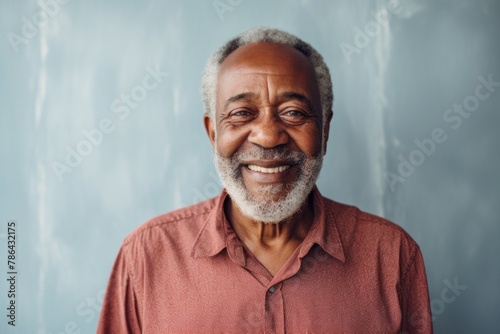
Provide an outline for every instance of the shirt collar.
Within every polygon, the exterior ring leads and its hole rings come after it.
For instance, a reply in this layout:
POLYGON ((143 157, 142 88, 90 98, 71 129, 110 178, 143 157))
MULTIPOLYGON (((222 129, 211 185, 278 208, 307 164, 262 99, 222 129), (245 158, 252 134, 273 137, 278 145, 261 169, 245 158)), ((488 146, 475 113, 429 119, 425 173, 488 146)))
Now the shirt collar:
POLYGON ((193 247, 191 255, 195 258, 215 256, 226 247, 226 236, 224 224, 226 220, 224 212, 224 201, 227 196, 227 194, 224 189, 222 191, 215 203, 214 207, 209 214, 202 229, 198 235, 193 247))
MULTIPOLYGON (((227 220, 224 211, 224 202, 228 195, 224 188, 216 201, 216 202, 196 240, 192 249, 192 253, 193 258, 211 257, 216 255, 225 249, 232 261, 244 267, 246 262, 243 246, 227 220)), ((301 246, 298 254, 299 258, 303 258, 316 243, 326 252, 333 257, 345 263, 344 250, 335 218, 327 199, 322 196, 316 186, 313 190, 314 216, 314 221, 301 246)))
POLYGON ((344 263, 345 259, 344 249, 335 216, 329 200, 322 196, 316 185, 313 190, 314 220, 305 238, 300 247, 299 254, 298 253, 299 258, 303 258, 316 243, 328 254, 344 263))

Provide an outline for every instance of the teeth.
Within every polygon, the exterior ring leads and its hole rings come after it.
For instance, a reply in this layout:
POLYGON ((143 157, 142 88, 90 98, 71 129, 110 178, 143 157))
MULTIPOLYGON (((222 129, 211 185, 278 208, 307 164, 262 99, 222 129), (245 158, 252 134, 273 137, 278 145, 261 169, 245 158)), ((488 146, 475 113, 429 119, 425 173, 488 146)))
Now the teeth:
POLYGON ((266 168, 254 165, 249 165, 247 166, 250 170, 265 173, 277 173, 282 172, 286 170, 291 167, 289 165, 285 165, 272 168, 266 168))

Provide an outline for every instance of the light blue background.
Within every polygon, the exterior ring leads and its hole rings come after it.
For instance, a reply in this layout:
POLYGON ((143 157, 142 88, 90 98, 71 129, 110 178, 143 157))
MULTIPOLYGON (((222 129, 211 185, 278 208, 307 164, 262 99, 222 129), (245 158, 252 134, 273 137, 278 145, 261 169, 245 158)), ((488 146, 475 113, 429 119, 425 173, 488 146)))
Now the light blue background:
POLYGON ((121 242, 128 233, 151 217, 217 194, 219 187, 211 160, 211 148, 202 125, 202 105, 199 93, 201 75, 206 59, 218 46, 241 31, 259 25, 275 26, 296 34, 320 50, 331 70, 336 98, 328 153, 318 186, 324 195, 391 219, 405 228, 420 245, 425 259, 437 333, 497 333, 500 310, 499 141, 499 87, 454 129, 443 118, 447 110, 474 93, 480 76, 500 82, 500 2, 492 0, 461 1, 403 0, 387 26, 373 33, 349 58, 342 53, 341 45, 356 45, 356 29, 374 28, 372 13, 385 9, 391 1, 231 1, 230 10, 218 15, 212 1, 92 1, 72 0, 63 5, 16 51, 9 39, 13 33, 23 37, 23 17, 32 22, 45 1, 0 0, 0 143, 1 165, 0 188, 0 264, 2 276, 6 273, 6 222, 12 218, 18 223, 18 294, 17 327, 6 326, 6 279, 0 279, 0 333, 95 333, 100 298, 121 242), (51 165, 55 162, 65 163, 67 145, 74 149, 86 139, 81 131, 94 129, 107 117, 114 127, 71 172, 63 174, 61 183, 51 165), (434 128, 442 128, 447 138, 407 177, 390 189, 384 176, 397 171, 400 155, 407 160, 417 148, 415 140, 429 139, 434 128), (169 73, 124 120, 110 107, 114 100, 140 86, 149 66, 169 73), (455 280, 468 287, 451 303, 443 303, 442 291, 455 280))

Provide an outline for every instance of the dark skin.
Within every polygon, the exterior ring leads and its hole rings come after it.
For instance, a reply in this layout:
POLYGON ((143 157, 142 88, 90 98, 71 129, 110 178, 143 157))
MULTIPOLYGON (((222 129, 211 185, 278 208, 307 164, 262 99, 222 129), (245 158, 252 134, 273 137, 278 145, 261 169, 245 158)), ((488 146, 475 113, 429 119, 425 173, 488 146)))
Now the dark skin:
MULTIPOLYGON (((299 151, 311 158, 325 153, 331 119, 333 114, 329 112, 324 129, 319 92, 312 65, 306 57, 292 47, 271 43, 254 43, 239 48, 229 55, 221 65, 217 86, 215 123, 208 115, 204 115, 204 122, 207 133, 213 146, 222 157, 230 157, 237 152, 242 152, 254 145, 265 148, 287 147, 295 151, 299 151), (323 139, 325 143, 325 151, 322 152, 323 139)), ((306 201, 299 212, 286 221, 269 224, 261 223, 243 215, 239 207, 228 198, 225 204, 225 213, 235 232, 245 246, 270 273, 273 277, 304 239, 313 221, 314 215, 311 198, 306 201)), ((240 167, 246 189, 256 198, 260 195, 256 187, 260 185, 282 183, 289 184, 297 179, 297 167, 287 161, 254 160, 243 162, 240 167), (287 170, 271 173, 269 169, 278 167, 287 170)), ((285 193, 278 193, 274 200, 284 197, 285 193)))

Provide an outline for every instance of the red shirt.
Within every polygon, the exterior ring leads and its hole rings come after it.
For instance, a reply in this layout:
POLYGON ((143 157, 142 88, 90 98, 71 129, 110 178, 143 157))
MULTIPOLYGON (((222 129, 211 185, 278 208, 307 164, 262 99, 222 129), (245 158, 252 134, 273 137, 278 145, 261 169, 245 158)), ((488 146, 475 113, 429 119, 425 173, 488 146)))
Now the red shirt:
POLYGON ((422 256, 417 244, 402 228, 384 219, 365 213, 354 207, 338 203, 325 198, 315 188, 314 193, 314 221, 304 240, 275 276, 271 275, 241 243, 225 216, 223 206, 227 193, 223 191, 220 196, 155 218, 144 224, 125 239, 112 270, 98 325, 97 333, 349 333, 432 333, 432 326, 426 277, 422 256))

